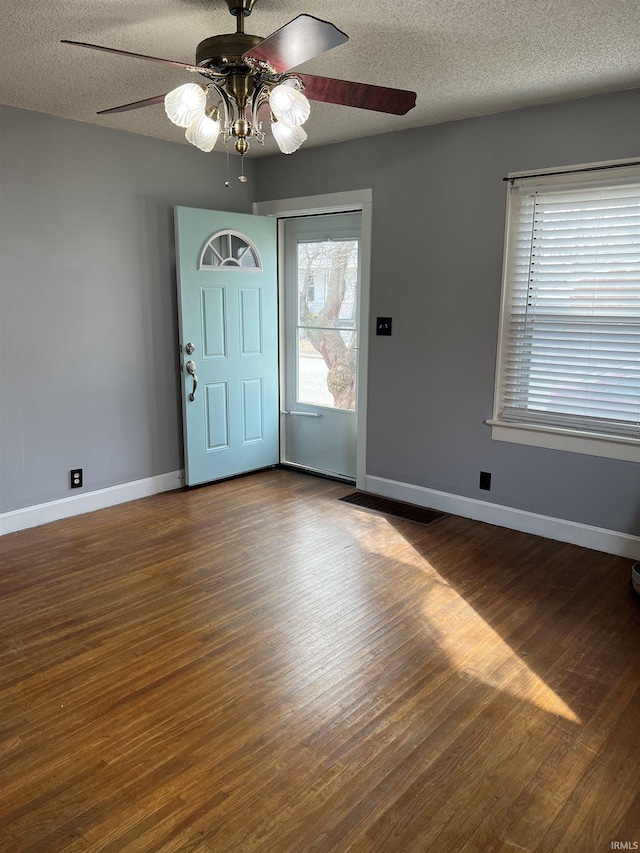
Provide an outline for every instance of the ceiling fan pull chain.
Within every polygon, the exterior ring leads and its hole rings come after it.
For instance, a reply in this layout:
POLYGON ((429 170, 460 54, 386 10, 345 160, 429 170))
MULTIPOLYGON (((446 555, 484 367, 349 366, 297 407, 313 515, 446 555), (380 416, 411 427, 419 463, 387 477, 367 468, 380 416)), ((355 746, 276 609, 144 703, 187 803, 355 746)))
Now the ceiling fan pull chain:
POLYGON ((226 169, 227 179, 224 184, 226 188, 231 188, 229 168, 229 158, 228 139, 229 138, 225 137, 226 164, 226 169))

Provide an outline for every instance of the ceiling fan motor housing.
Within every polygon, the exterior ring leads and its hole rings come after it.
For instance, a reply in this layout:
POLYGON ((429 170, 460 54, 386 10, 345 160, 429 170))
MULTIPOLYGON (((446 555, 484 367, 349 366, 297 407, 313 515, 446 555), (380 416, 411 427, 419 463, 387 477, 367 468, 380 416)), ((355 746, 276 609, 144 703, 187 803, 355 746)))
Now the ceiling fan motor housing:
POLYGON ((196 64, 224 72, 234 66, 244 65, 242 58, 243 54, 263 41, 263 37, 242 33, 229 33, 210 37, 199 43, 196 49, 196 64))

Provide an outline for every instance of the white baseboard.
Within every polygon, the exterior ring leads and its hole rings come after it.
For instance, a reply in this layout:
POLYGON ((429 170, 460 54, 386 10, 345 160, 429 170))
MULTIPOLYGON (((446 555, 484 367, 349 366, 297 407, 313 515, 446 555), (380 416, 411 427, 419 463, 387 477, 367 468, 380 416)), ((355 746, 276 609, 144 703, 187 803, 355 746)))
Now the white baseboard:
POLYGON ((0 535, 10 533, 112 506, 163 492, 181 488, 184 484, 184 471, 174 471, 163 474, 69 497, 0 514, 0 535))
POLYGON ((571 521, 545 516, 492 503, 374 476, 366 475, 366 491, 371 493, 468 518, 604 552, 634 559, 640 559, 640 537, 571 521))
MULTIPOLYGON (((480 521, 636 560, 640 560, 640 537, 619 532, 538 514, 375 476, 367 475, 364 489, 368 492, 480 521)), ((175 471, 160 475, 9 512, 0 515, 0 535, 10 533, 179 488, 185 484, 183 471, 175 471)))

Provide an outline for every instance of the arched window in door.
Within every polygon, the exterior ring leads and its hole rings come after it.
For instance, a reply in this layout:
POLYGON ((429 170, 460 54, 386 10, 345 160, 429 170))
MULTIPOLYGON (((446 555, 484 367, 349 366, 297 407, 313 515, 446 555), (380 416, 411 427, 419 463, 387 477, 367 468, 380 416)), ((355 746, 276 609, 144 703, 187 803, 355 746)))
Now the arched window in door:
POLYGON ((262 270, 262 265, 258 251, 248 238, 239 232, 232 230, 218 231, 210 237, 203 246, 199 256, 198 269, 202 270, 238 268, 245 270, 262 270))

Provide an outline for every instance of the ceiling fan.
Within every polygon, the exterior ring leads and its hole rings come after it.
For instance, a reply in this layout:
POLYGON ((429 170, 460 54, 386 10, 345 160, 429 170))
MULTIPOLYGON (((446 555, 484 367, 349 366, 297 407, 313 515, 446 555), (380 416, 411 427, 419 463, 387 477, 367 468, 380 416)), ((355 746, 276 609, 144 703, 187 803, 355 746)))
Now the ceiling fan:
POLYGON ((287 154, 297 150, 307 137, 302 126, 311 111, 308 99, 398 115, 403 115, 415 106, 415 92, 299 73, 292 70, 306 61, 348 41, 348 36, 332 24, 310 15, 301 14, 266 38, 244 33, 244 22, 258 0, 226 0, 230 12, 236 19, 236 32, 208 37, 197 45, 195 64, 189 64, 92 44, 64 39, 63 43, 164 64, 202 75, 207 83, 187 83, 166 94, 99 111, 100 115, 118 113, 164 102, 167 115, 174 123, 186 128, 186 139, 204 151, 211 151, 221 132, 225 144, 234 139, 235 148, 241 156, 246 153, 251 139, 263 144, 264 134, 258 112, 268 106, 272 132, 281 151, 287 154))

